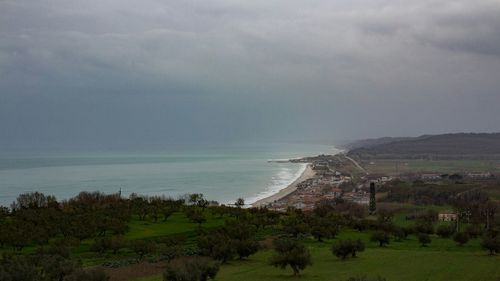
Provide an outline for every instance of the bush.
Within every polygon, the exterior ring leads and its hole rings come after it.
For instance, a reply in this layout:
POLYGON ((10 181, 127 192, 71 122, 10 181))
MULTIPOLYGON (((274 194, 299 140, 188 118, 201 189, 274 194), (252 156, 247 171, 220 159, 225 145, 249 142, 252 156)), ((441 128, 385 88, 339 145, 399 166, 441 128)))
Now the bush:
POLYGON ((256 241, 252 239, 248 239, 244 240, 236 240, 233 242, 236 250, 236 252, 240 260, 241 259, 246 258, 253 254, 257 252, 259 248, 259 243, 256 241))
POLYGON ((331 219, 333 218, 314 217, 311 221, 310 223, 311 231, 312 236, 318 240, 318 242, 322 242, 323 237, 324 238, 328 239, 335 238, 339 231, 339 226, 331 219))
POLYGON ((169 261, 179 257, 183 256, 184 252, 184 248, 182 246, 165 244, 162 243, 157 245, 157 253, 159 256, 160 260, 164 260, 169 261))
POLYGON ((111 238, 109 242, 109 249, 113 251, 113 254, 115 254, 121 249, 126 247, 127 246, 127 242, 124 238, 123 236, 115 236, 111 238))
POLYGON ((139 259, 142 259, 144 256, 153 252, 155 248, 155 244, 153 242, 144 240, 136 240, 131 242, 131 247, 134 252, 138 255, 139 255, 139 259))
POLYGON ((490 255, 494 255, 494 253, 496 253, 500 252, 500 237, 496 236, 488 235, 484 235, 482 240, 481 245, 483 249, 488 250, 490 255))
POLYGON ((333 254, 343 260, 349 257, 349 256, 354 257, 356 257, 357 252, 359 252, 364 251, 365 247, 363 242, 360 240, 355 241, 351 240, 339 240, 338 242, 333 245, 331 249, 333 254))
POLYGON ((236 252, 233 241, 225 232, 221 231, 217 231, 210 234, 204 235, 198 238, 198 246, 202 255, 209 256, 216 260, 218 260, 224 263, 231 259, 235 256, 236 252))
POLYGON ((103 254, 111 248, 111 239, 108 237, 103 237, 101 238, 96 238, 94 244, 92 244, 90 248, 92 250, 90 251, 96 252, 100 254, 103 254))
POLYGON ((432 224, 428 222, 420 222, 415 226, 415 230, 419 233, 433 234, 434 232, 434 228, 432 224))
POLYGON ((465 231, 471 239, 472 238, 476 238, 482 235, 483 231, 481 226, 479 225, 468 225, 465 230, 465 231))
POLYGON ((213 279, 216 275, 219 269, 219 263, 207 257, 184 257, 180 258, 177 258, 171 261, 167 264, 166 269, 163 275, 163 281, 205 281, 209 279, 207 278, 213 279))
POLYGON ((443 238, 448 238, 452 236, 450 235, 453 235, 455 231, 455 228, 451 225, 441 225, 437 227, 436 232, 439 236, 443 238))
POLYGON ((426 247, 427 245, 427 244, 431 243, 431 239, 429 235, 426 233, 419 233, 418 235, 418 239, 422 246, 422 247, 426 247))
POLYGON ((463 232, 458 232, 453 235, 453 240, 458 244, 461 246, 462 246, 468 242, 469 241, 469 237, 467 233, 463 232))
POLYGON ((275 239, 273 243, 275 254, 271 259, 270 264, 276 267, 279 267, 283 269, 289 266, 293 269, 294 276, 298 276, 301 270, 305 269, 308 265, 312 265, 311 255, 308 249, 302 244, 297 241, 299 240, 288 238, 275 239))
POLYGON ((407 234, 403 228, 401 227, 396 227, 398 226, 394 227, 392 232, 394 236, 395 240, 399 242, 407 238, 407 234))
POLYGON ((380 247, 382 247, 390 242, 390 237, 388 233, 383 231, 377 231, 372 234, 371 239, 372 242, 378 242, 380 247))

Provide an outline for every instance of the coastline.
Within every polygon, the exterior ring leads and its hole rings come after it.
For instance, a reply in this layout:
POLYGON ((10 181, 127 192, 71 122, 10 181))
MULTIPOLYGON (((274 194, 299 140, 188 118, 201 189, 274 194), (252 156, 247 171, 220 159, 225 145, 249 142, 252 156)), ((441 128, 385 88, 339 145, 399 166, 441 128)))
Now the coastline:
POLYGON ((298 184, 304 181, 313 177, 317 173, 312 169, 312 165, 309 163, 304 170, 300 176, 294 181, 286 187, 271 195, 267 197, 260 199, 255 202, 251 204, 251 207, 259 207, 264 206, 275 201, 279 200, 292 193, 298 188, 298 184))

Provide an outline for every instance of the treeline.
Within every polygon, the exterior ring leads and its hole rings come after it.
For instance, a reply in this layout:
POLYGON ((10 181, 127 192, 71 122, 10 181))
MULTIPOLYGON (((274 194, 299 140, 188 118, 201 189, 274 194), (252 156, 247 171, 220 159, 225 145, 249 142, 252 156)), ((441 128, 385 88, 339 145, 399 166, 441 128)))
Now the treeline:
POLYGON ((398 180, 394 180, 388 183, 387 183, 379 188, 379 192, 386 193, 386 195, 383 200, 387 202, 412 203, 419 205, 451 205, 455 196, 460 193, 461 193, 478 187, 476 185, 448 183, 444 185, 440 184, 425 183, 419 180, 409 183, 398 180))
MULTIPOLYGON (((244 202, 241 198, 232 206, 219 205, 208 201, 200 194, 192 194, 180 199, 132 195, 128 198, 121 198, 118 194, 107 195, 100 193, 82 193, 74 198, 59 202, 55 198, 38 193, 22 194, 10 208, 2 208, 0 219, 0 232, 2 247, 14 251, 0 259, 0 280, 21 280, 30 281, 47 280, 71 281, 90 280, 100 281, 109 278, 101 271, 91 271, 83 269, 80 261, 70 253, 84 239, 92 241, 90 249, 97 255, 113 255, 121 251, 134 255, 137 261, 147 259, 168 262, 163 276, 165 281, 178 281, 185 280, 202 281, 214 278, 222 264, 234 259, 245 259, 267 246, 274 249, 268 264, 281 268, 291 268, 295 276, 313 263, 311 254, 303 242, 310 238, 329 244, 332 254, 343 260, 355 258, 365 250, 365 241, 350 239, 335 239, 334 243, 326 241, 335 238, 346 228, 369 233, 371 242, 383 247, 394 241, 402 241, 414 234, 423 247, 428 246, 435 235, 451 238, 459 245, 465 244, 469 239, 482 237, 482 247, 493 254, 500 251, 500 224, 497 217, 498 205, 478 189, 454 194, 453 205, 459 216, 458 224, 438 225, 438 214, 431 210, 419 214, 413 218, 414 224, 403 227, 394 223, 394 213, 383 209, 377 210, 376 217, 368 216, 365 207, 349 202, 338 200, 319 202, 311 213, 292 208, 283 213, 261 208, 243 208, 244 202), (181 213, 198 227, 193 236, 166 236, 153 238, 128 240, 124 235, 132 218, 160 224, 168 220, 175 213, 181 213), (225 222, 222 226, 207 229, 202 227, 206 220, 213 217, 223 218, 225 222), (27 245, 37 250, 22 251, 27 245)), ((121 266, 118 262, 110 266, 121 266)))

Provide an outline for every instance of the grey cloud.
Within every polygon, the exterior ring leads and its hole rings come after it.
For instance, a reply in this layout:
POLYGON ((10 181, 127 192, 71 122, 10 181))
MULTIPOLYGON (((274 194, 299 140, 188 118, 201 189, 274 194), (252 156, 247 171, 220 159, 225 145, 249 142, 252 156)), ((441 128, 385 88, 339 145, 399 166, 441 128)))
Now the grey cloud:
POLYGON ((479 111, 489 118, 500 118, 491 104, 500 103, 498 73, 500 4, 496 1, 345 1, 245 1, 241 0, 193 1, 43 1, 18 0, 0 2, 0 129, 6 133, 0 144, 16 144, 31 139, 33 143, 103 142, 128 141, 135 143, 196 139, 246 139, 258 137, 265 139, 326 139, 384 135, 403 135, 455 130, 500 130, 500 125, 482 121, 483 117, 475 113, 479 111))

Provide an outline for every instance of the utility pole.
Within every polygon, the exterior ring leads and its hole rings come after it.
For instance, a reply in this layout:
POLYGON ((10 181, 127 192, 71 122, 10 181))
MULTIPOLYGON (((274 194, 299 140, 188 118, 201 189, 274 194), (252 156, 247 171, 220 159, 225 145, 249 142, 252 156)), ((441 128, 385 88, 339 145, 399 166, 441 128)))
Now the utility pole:
POLYGON ((370 214, 374 214, 376 211, 376 196, 375 184, 374 182, 370 182, 370 195, 369 208, 370 214))

